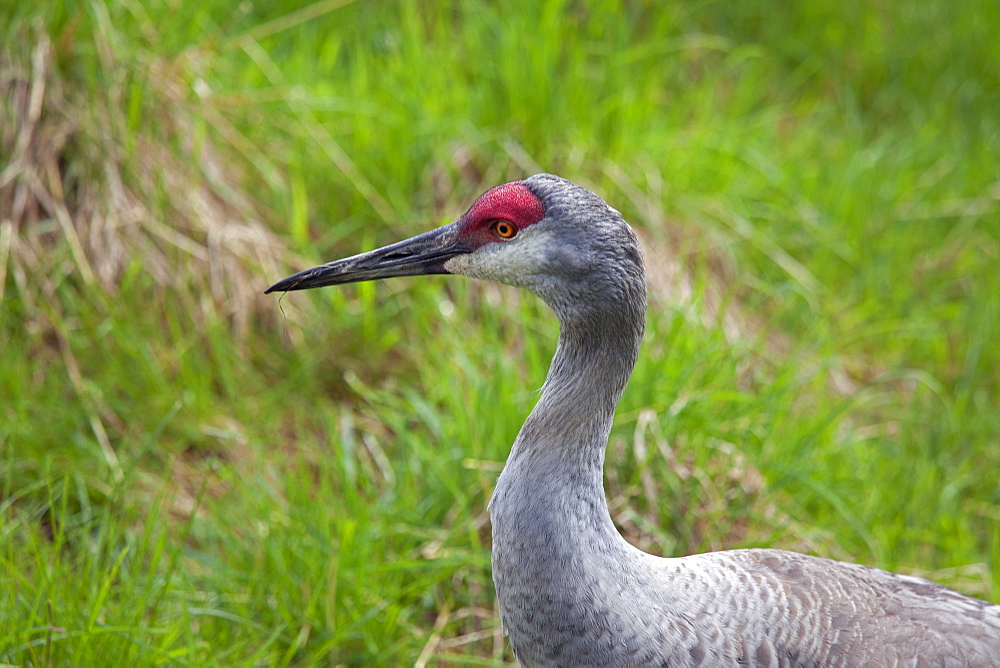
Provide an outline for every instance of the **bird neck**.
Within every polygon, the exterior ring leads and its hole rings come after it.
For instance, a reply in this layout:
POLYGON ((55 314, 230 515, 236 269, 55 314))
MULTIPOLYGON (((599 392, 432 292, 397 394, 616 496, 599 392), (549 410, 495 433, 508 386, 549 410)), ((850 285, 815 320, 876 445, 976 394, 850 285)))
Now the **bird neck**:
MULTIPOLYGON (((538 403, 526 422, 524 431, 532 427, 542 427, 535 433, 530 432, 517 439, 521 448, 575 451, 585 457, 604 452, 616 408, 635 364, 642 335, 642 320, 633 318, 624 319, 600 311, 592 317, 575 313, 573 319, 562 317, 559 342, 538 403)), ((560 451, 560 458, 564 460, 568 453, 560 451)))
MULTIPOLYGON (((605 590, 603 586, 634 570, 641 554, 621 537, 611 518, 603 486, 603 463, 614 412, 636 360, 644 325, 645 289, 640 273, 618 299, 596 303, 600 308, 580 309, 579 304, 595 305, 592 292, 590 301, 577 294, 573 301, 547 300, 561 321, 559 343, 539 400, 519 433, 497 484, 491 502, 493 575, 501 618, 513 644, 524 649, 546 628, 546 620, 565 620, 563 630, 580 627, 593 612, 592 604, 581 611, 579 599, 605 590)), ((553 642, 571 644, 573 639, 557 632, 553 642)))
POLYGON ((525 495, 538 499, 541 488, 569 492, 580 498, 587 498, 607 514, 603 485, 603 467, 605 451, 616 407, 635 364, 644 327, 644 299, 639 305, 617 304, 613 308, 590 312, 557 313, 561 325, 558 345, 539 400, 517 437, 494 495, 494 501, 510 492, 512 501, 525 495))

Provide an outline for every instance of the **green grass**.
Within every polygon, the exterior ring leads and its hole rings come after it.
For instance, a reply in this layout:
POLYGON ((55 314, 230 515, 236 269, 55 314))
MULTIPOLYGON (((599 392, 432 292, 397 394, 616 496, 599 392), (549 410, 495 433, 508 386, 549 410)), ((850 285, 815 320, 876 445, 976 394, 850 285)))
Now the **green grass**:
POLYGON ((931 577, 973 595, 1000 602, 1000 138, 996 3, 873 3, 847 10, 836 3, 545 3, 533 8, 479 3, 196 3, 19 3, 0 18, 0 525, 0 660, 17 665, 176 664, 492 664, 513 659, 499 634, 489 570, 488 497, 508 448, 537 395, 557 334, 555 319, 528 294, 441 276, 264 298, 260 291, 293 269, 373 247, 454 219, 488 186, 544 169, 597 190, 644 234, 649 266, 675 270, 654 280, 647 340, 612 433, 606 478, 614 518, 631 542, 666 556, 749 545, 783 547, 931 577))

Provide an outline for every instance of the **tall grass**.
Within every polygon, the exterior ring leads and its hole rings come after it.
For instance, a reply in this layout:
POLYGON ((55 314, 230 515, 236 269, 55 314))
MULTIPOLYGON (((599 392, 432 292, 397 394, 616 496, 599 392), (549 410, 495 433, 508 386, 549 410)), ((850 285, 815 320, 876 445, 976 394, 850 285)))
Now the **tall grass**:
POLYGON ((978 596, 1000 601, 1000 387, 1000 187, 995 3, 872 3, 849 10, 838 4, 545 2, 531 8, 477 3, 223 3, 18 3, 0 15, 0 489, 0 659, 15 664, 130 664, 498 663, 512 660, 498 625, 489 573, 488 499, 496 474, 542 380, 557 332, 553 317, 526 294, 456 279, 401 280, 264 299, 261 289, 294 268, 372 247, 450 220, 492 184, 545 169, 589 185, 622 211, 644 237, 652 290, 647 341, 612 434, 606 478, 613 516, 629 541, 667 556, 739 546, 778 546, 925 575, 978 596))

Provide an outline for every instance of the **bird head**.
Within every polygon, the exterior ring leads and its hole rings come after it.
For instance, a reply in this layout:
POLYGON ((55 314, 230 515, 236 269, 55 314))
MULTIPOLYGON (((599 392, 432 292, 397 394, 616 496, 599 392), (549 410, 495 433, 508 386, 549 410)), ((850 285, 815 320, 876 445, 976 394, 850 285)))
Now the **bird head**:
POLYGON ((434 274, 459 274, 529 289, 544 299, 561 317, 566 310, 587 304, 608 305, 645 298, 645 282, 641 256, 635 235, 618 213, 592 192, 561 177, 543 174, 497 186, 480 196, 463 216, 454 222, 388 246, 305 270, 275 283, 266 292, 298 290, 399 276, 434 274))

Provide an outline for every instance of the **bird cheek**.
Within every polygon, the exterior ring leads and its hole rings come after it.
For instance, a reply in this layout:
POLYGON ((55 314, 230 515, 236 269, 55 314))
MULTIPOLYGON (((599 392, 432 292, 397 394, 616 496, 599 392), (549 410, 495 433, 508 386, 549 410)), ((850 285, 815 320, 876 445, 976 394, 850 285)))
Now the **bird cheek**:
POLYGON ((446 261, 443 266, 448 272, 530 289, 532 272, 522 264, 505 257, 498 257, 496 252, 480 251, 464 255, 457 256, 446 261))
POLYGON ((444 262, 443 268, 450 273, 458 275, 469 275, 469 263, 468 261, 469 255, 460 255, 449 259, 444 262))
POLYGON ((505 282, 505 277, 501 275, 496 264, 485 260, 480 254, 472 253, 451 258, 444 263, 444 269, 453 274, 462 275, 481 279, 505 282))

